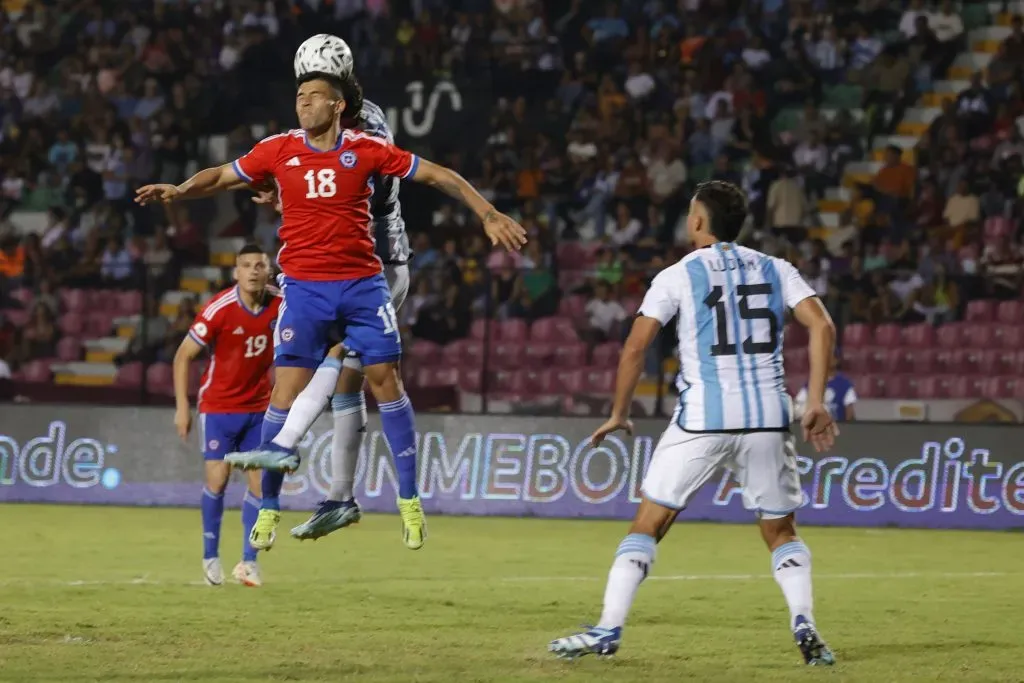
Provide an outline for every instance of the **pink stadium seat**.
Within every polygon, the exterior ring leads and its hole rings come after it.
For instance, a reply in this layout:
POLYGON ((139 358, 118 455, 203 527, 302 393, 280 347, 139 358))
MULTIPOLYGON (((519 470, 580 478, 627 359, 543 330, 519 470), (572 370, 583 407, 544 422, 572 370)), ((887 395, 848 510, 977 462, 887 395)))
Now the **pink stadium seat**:
POLYGON ((26 326, 30 319, 31 315, 29 310, 8 309, 3 311, 3 318, 19 329, 20 328, 26 326))
POLYGON ((556 254, 559 266, 561 271, 576 269, 590 260, 590 255, 587 250, 578 242, 570 241, 563 241, 558 243, 556 254))
POLYGON ((458 370, 454 368, 427 367, 419 369, 416 375, 416 385, 423 388, 433 388, 449 386, 454 386, 458 380, 458 370))
POLYGON ((908 375, 876 375, 880 384, 880 392, 879 397, 884 397, 892 399, 908 398, 913 397, 908 375))
POLYGON ((992 325, 984 324, 971 324, 962 328, 962 342, 964 346, 976 349, 986 349, 994 346, 995 339, 994 330, 992 325))
POLYGON ((865 348, 864 352, 867 359, 867 365, 871 373, 879 373, 884 372, 883 367, 890 349, 890 347, 873 345, 865 348))
POLYGON ((967 360, 968 350, 961 348, 956 349, 943 349, 938 351, 935 356, 935 363, 934 368, 936 372, 954 374, 967 372, 968 366, 967 360))
POLYGON ((1018 350, 1013 353, 1012 368, 1012 374, 1019 376, 1024 377, 1024 350, 1018 350))
POLYGON ((417 340, 407 348, 409 356, 421 361, 427 361, 439 359, 444 348, 435 343, 424 340, 417 340))
POLYGON ((933 344, 934 336, 934 328, 927 323, 909 325, 903 329, 903 341, 904 345, 918 349, 930 348, 933 344))
POLYGON ((872 329, 870 325, 858 323, 853 323, 846 326, 843 331, 842 342, 843 349, 858 347, 867 345, 871 343, 872 335, 872 329))
POLYGON ((530 337, 533 341, 563 344, 578 340, 576 329, 570 320, 560 317, 540 318, 534 322, 530 331, 530 337))
POLYGON ((996 320, 1001 323, 1017 326, 1024 323, 1024 306, 1021 301, 1011 300, 1013 301, 1002 301, 998 303, 996 310, 996 320))
POLYGON ((86 319, 85 332, 92 338, 109 336, 113 331, 113 318, 116 316, 112 312, 103 310, 97 310, 89 313, 86 319))
POLYGON ((607 342, 594 348, 592 356, 592 362, 594 366, 613 368, 617 367, 621 353, 622 345, 616 342, 607 342))
POLYGON ((860 398, 882 398, 885 396, 884 389, 884 383, 880 376, 871 374, 865 374, 854 377, 854 385, 857 393, 860 398))
POLYGON ((567 318, 571 320, 581 318, 584 314, 586 304, 586 300, 581 295, 571 295, 567 296, 563 296, 559 304, 558 312, 559 316, 567 318))
POLYGON ((936 352, 931 349, 904 349, 904 367, 909 368, 916 374, 925 374, 933 372, 936 364, 935 362, 936 352))
POLYGON ((579 369, 566 369, 562 368, 554 371, 554 383, 560 394, 577 394, 581 392, 583 385, 583 371, 579 369))
POLYGON ((484 347, 482 342, 471 340, 466 342, 462 348, 462 356, 460 360, 456 365, 463 368, 467 367, 478 368, 482 368, 484 361, 484 347))
POLYGON ((1014 350, 1021 348, 1024 344, 1024 326, 1020 325, 1005 324, 1001 324, 996 326, 995 335, 995 340, 997 345, 1003 349, 1014 350))
POLYGON ((510 319, 497 323, 492 332, 492 338, 505 342, 518 342, 520 344, 526 340, 528 336, 527 323, 521 319, 510 319))
POLYGON ((44 383, 52 381, 51 360, 41 359, 28 362, 21 368, 21 375, 25 382, 40 383, 44 383))
POLYGON ((161 393, 169 386, 173 388, 173 377, 171 365, 166 363, 156 363, 149 366, 146 370, 146 379, 147 389, 155 393, 161 393))
POLYGON ((69 312, 81 312, 86 311, 89 307, 89 295, 86 290, 76 289, 60 290, 59 296, 63 305, 65 310, 69 312))
POLYGON ((33 295, 32 291, 26 288, 19 288, 10 292, 10 297, 21 304, 27 309, 31 309, 31 304, 33 300, 33 295))
POLYGON ((554 389, 553 374, 544 369, 536 368, 531 368, 522 371, 523 381, 523 391, 533 395, 548 395, 558 393, 554 389))
POLYGON ((127 316, 141 313, 143 308, 143 297, 141 292, 137 291, 129 291, 125 292, 121 292, 119 296, 118 310, 117 311, 119 315, 127 316))
POLYGON ((465 348, 468 344, 480 342, 463 339, 450 342, 441 349, 440 361, 444 364, 457 366, 465 362, 465 348))
POLYGON ((120 292, 112 290, 92 290, 88 292, 88 300, 90 309, 96 311, 102 310, 106 311, 115 309, 119 302, 119 298, 120 292))
POLYGON ((902 340, 902 328, 896 324, 882 324, 875 327, 873 341, 875 345, 892 348, 900 345, 902 340))
POLYGON ((631 318, 638 312, 639 308, 643 301, 643 296, 629 296, 621 299, 621 304, 627 315, 631 318))
POLYGON ((799 324, 790 323, 785 326, 784 331, 784 342, 786 346, 804 347, 807 345, 808 339, 807 329, 799 324))
POLYGON ((791 374, 786 373, 786 387, 787 391, 791 396, 796 397, 802 388, 806 385, 808 377, 804 374, 791 374))
POLYGON ((808 349, 805 347, 792 349, 784 351, 784 366, 786 373, 807 374, 809 367, 808 349))
POLYGON ((584 388, 586 392, 596 394, 609 394, 614 391, 615 371, 610 369, 588 368, 583 373, 584 388))
POLYGON ((997 349, 987 349, 973 352, 971 361, 976 371, 979 375, 989 376, 1002 373, 1004 370, 1003 366, 1004 354, 1008 362, 1012 363, 1013 356, 997 349))
POLYGON ((986 241, 990 241, 1009 236, 1013 230, 1012 222, 1004 216, 994 216, 987 219, 984 223, 984 237, 986 241))
POLYGON ((994 301, 980 299, 967 302, 965 313, 965 320, 969 322, 975 322, 988 323, 992 321, 995 316, 996 305, 994 301))
POLYGON ((536 368, 542 368, 550 365, 555 352, 555 346, 549 343, 535 342, 528 342, 524 348, 525 359, 530 366, 536 368))
POLYGON ((470 337, 474 339, 480 340, 484 339, 487 332, 487 326, 491 321, 484 319, 478 319, 471 322, 470 337))
POLYGON ((960 337, 961 335, 961 326, 957 323, 950 323, 938 327, 935 333, 935 338, 938 346, 947 349, 954 349, 960 347, 961 343, 960 337))
POLYGON ((500 370, 491 374, 488 388, 489 392, 504 394, 517 394, 523 392, 525 385, 525 379, 522 371, 516 370, 500 370))
POLYGON ((80 360, 82 356, 82 343, 78 338, 71 336, 65 336, 58 342, 56 350, 58 359, 64 362, 71 362, 80 360))
MULTIPOLYGON (((988 389, 990 381, 989 377, 978 376, 974 377, 964 378, 966 385, 964 398, 986 398, 988 395, 988 389)), ((959 390, 955 386, 953 390, 959 390)))
POLYGON ((490 367, 500 369, 513 370, 523 366, 524 349, 522 344, 518 343, 499 343, 491 346, 490 362, 490 367))
POLYGON ((907 380, 907 391, 901 396, 894 396, 890 394, 890 398, 909 398, 928 399, 939 398, 941 393, 938 376, 932 375, 928 375, 920 377, 912 376, 907 380))
POLYGON ((897 347, 895 348, 880 348, 875 356, 876 360, 876 371, 893 374, 907 371, 908 367, 905 363, 906 357, 906 351, 902 348, 897 347))
POLYGON ((76 313, 67 313, 59 318, 58 323, 58 327, 64 335, 78 335, 82 333, 85 327, 84 320, 80 314, 76 313))
POLYGON ((856 347, 848 349, 844 349, 842 357, 842 366, 845 371, 851 374, 858 375, 870 372, 870 352, 864 347, 856 347))
POLYGON ((554 360, 556 367, 570 369, 584 366, 586 364, 587 348, 585 344, 579 343, 568 343, 557 347, 555 351, 554 360))
POLYGON ((133 362, 124 365, 118 368, 115 378, 115 385, 122 387, 138 387, 142 384, 143 370, 143 364, 140 362, 133 362))
POLYGON ((459 389, 469 392, 478 393, 481 391, 482 381, 482 371, 477 368, 463 368, 459 370, 458 379, 458 385, 459 389))

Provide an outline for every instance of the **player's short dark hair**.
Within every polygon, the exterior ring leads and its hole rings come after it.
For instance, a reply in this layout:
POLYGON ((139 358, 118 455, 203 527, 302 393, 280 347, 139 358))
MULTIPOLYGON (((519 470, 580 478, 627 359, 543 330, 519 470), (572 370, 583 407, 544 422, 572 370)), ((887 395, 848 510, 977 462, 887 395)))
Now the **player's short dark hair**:
POLYGON ((718 240, 724 242, 732 242, 737 239, 748 215, 748 205, 744 192, 736 185, 722 181, 708 181, 698 185, 693 198, 702 204, 707 212, 710 224, 709 231, 718 240))
POLYGON ((341 96, 346 103, 346 108, 342 118, 348 120, 357 120, 362 110, 364 97, 362 87, 353 74, 340 78, 334 75, 323 72, 310 72, 300 77, 297 81, 297 86, 315 80, 322 80, 328 83, 334 89, 336 94, 341 96))
POLYGON ((245 255, 252 254, 266 255, 266 251, 258 244, 249 242, 243 245, 237 253, 236 257, 240 257, 245 255))

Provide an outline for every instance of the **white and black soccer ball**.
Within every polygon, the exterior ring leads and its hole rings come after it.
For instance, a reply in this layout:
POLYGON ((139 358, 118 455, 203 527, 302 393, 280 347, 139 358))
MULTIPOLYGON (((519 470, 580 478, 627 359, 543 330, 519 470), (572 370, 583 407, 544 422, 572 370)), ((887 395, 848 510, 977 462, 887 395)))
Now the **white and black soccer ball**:
POLYGON ((313 72, 319 72, 346 79, 352 73, 354 60, 351 49, 345 41, 338 37, 328 34, 318 34, 309 38, 300 45, 295 54, 294 61, 294 67, 296 79, 313 72))

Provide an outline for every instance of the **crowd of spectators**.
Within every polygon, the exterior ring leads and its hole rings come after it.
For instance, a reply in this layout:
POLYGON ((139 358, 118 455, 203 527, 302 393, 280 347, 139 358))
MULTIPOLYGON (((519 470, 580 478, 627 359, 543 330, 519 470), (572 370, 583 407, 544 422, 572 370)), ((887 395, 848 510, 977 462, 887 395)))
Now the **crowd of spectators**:
MULTIPOLYGON (((1023 36, 1019 17, 989 68, 943 108, 917 145, 888 147, 879 172, 845 190, 835 227, 817 230, 849 163, 872 158, 881 138, 898 132, 905 113, 945 74, 967 42, 965 25, 954 3, 810 0, 524 0, 272 2, 125 2, 59 0, 32 4, 0 19, 0 184, 7 214, 15 208, 50 212, 44 235, 20 239, 0 228, 0 295, 22 284, 44 295, 66 287, 137 288, 145 282, 151 329, 167 331, 131 348, 132 357, 159 361, 173 343, 178 323, 160 319, 158 296, 175 283, 182 266, 205 262, 209 217, 138 210, 130 201, 132 187, 146 180, 177 180, 205 161, 200 141, 207 133, 231 131, 230 153, 239 153, 253 142, 249 124, 274 118, 287 101, 290 52, 305 34, 331 30, 348 39, 371 96, 374 80, 449 77, 492 94, 491 134, 482 150, 448 145, 429 150, 471 179, 495 205, 519 218, 532 239, 522 255, 493 253, 460 208, 438 201, 428 225, 414 233, 413 287, 401 321, 409 337, 443 344, 470 335, 474 319, 527 319, 570 313, 579 337, 592 346, 620 339, 635 303, 656 271, 685 254, 683 222, 693 186, 709 178, 740 183, 750 197, 752 216, 744 241, 796 263, 840 323, 956 320, 970 297, 1018 298, 1022 260, 1018 245, 1020 203, 1023 36)), ((50 353, 59 333, 52 309, 31 311, 32 331, 0 335, 0 355, 15 363, 50 353)), ((238 228, 272 247, 276 219, 238 195, 238 228)))

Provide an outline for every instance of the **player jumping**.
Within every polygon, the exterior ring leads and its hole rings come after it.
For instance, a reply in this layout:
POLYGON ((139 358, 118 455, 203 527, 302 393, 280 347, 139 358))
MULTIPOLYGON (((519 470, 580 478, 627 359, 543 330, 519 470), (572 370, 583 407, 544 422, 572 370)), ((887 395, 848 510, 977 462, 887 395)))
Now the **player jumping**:
MULTIPOLYGON (((237 284, 213 297, 197 317, 175 354, 173 366, 176 405, 175 426, 180 437, 186 441, 193 422, 188 395, 189 365, 205 350, 211 354, 209 364, 203 376, 198 398, 202 445, 205 462, 205 484, 201 501, 204 545, 203 566, 205 580, 211 585, 221 585, 225 578, 219 555, 220 532, 224 508, 224 493, 232 468, 224 461, 225 453, 258 445, 271 394, 268 374, 274 356, 271 347, 274 324, 278 316, 281 297, 267 286, 270 275, 269 258, 258 246, 247 245, 237 254, 234 277, 237 284)), ((262 582, 256 559, 257 551, 248 540, 260 510, 260 476, 251 471, 242 505, 243 557, 233 570, 233 578, 248 586, 260 586, 262 582)))
POLYGON ((339 322, 345 325, 344 347, 359 357, 368 383, 380 409, 383 430, 395 460, 399 480, 398 507, 401 515, 404 543, 413 550, 423 546, 427 527, 417 490, 414 412, 397 373, 401 347, 395 311, 380 261, 374 253, 370 208, 374 176, 396 176, 434 185, 476 212, 493 243, 517 250, 525 243, 525 230, 514 221, 500 213, 457 173, 412 155, 379 138, 351 129, 354 119, 345 119, 346 111, 357 115, 362 107, 362 92, 354 78, 341 78, 313 71, 300 78, 295 107, 301 128, 263 139, 247 154, 230 164, 201 171, 181 185, 148 185, 136 191, 138 203, 179 201, 228 191, 241 179, 258 188, 272 179, 279 189, 283 219, 279 234, 284 244, 277 258, 283 273, 283 301, 275 335, 275 384, 264 424, 260 458, 237 464, 264 469, 261 510, 249 540, 255 548, 268 549, 273 545, 280 518, 279 496, 285 472, 297 469, 300 460, 296 451, 280 449, 271 443, 283 424, 292 405, 326 355, 330 328, 339 322))
MULTIPOLYGON (((354 496, 354 484, 360 448, 366 433, 367 414, 363 393, 362 365, 355 354, 345 354, 341 344, 332 348, 306 387, 294 401, 284 425, 271 442, 278 449, 293 450, 329 403, 332 409, 333 429, 331 449, 331 484, 327 497, 308 520, 292 529, 291 534, 298 539, 315 539, 359 521, 362 511, 354 496)), ((383 264, 395 310, 399 311, 407 296, 410 280, 408 262, 411 251, 399 200, 400 181, 397 177, 376 178, 372 209, 376 251, 383 264)), ((347 44, 335 36, 321 34, 307 39, 297 50, 295 62, 296 79, 316 70, 343 78, 351 74, 352 62, 347 44)), ((393 143, 394 139, 383 111, 369 100, 364 100, 358 120, 360 130, 393 143)), ((276 191, 260 192, 254 201, 265 204, 278 202, 276 191)), ((228 458, 249 458, 249 453, 237 455, 229 454, 228 458)))
POLYGON ((791 403, 783 382, 782 333, 786 308, 810 333, 810 374, 807 406, 802 419, 803 436, 820 452, 831 448, 838 430, 823 402, 836 331, 827 310, 789 262, 734 244, 748 213, 742 190, 725 182, 700 184, 691 202, 686 229, 696 250, 654 278, 621 354, 611 417, 590 437, 594 446, 616 430, 633 431, 628 413, 643 365, 644 352, 662 327, 678 315, 679 349, 682 366, 679 404, 653 455, 642 486, 643 497, 627 537, 619 544, 607 581, 602 615, 594 628, 551 642, 548 650, 566 659, 589 654, 612 655, 619 649, 623 627, 638 588, 655 562, 656 547, 679 514, 719 467, 730 469, 743 489, 744 504, 757 513, 762 537, 771 552, 771 570, 789 606, 791 630, 807 665, 834 664, 834 655, 817 633, 813 613, 810 551, 795 531, 794 512, 803 502, 790 424, 791 403))

